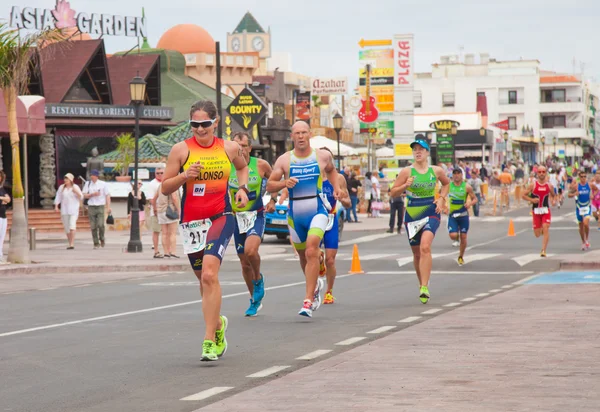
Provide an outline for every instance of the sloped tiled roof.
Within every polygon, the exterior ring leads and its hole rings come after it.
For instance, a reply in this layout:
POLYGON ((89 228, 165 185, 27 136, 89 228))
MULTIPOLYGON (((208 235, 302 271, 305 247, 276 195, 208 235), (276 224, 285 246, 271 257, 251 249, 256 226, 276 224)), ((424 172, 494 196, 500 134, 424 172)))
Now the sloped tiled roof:
POLYGON ((107 61, 112 90, 113 105, 129 105, 130 101, 130 95, 129 82, 137 75, 145 79, 159 59, 159 54, 131 54, 119 56, 113 55, 107 61))
POLYGON ((549 75, 551 76, 546 76, 540 77, 540 83, 581 83, 580 79, 573 75, 549 75))
POLYGON ((244 16, 233 32, 234 33, 243 33, 245 29, 249 33, 265 33, 265 31, 250 12, 248 10, 244 16))
POLYGON ((60 42, 48 45, 41 50, 41 68, 42 80, 44 88, 43 92, 47 103, 61 103, 66 94, 85 68, 88 63, 96 53, 99 47, 102 47, 103 42, 100 38, 96 40, 75 41, 70 42, 66 45, 60 42))

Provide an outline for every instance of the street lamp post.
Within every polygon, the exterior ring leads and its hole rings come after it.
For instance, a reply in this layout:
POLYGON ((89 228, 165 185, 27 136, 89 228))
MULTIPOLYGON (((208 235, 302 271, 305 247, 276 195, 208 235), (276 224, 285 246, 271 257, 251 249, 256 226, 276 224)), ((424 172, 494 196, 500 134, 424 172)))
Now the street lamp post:
POLYGON ((337 113, 333 116, 333 123, 335 132, 336 130, 337 138, 337 160, 338 160, 337 164, 338 170, 341 170, 341 163, 340 142, 340 131, 342 130, 343 126, 343 116, 340 115, 339 112, 335 112, 337 113))
POLYGON ((130 239, 128 243, 127 249, 129 253, 142 253, 142 245, 140 233, 139 219, 138 182, 138 165, 139 153, 138 146, 140 130, 139 129, 140 107, 143 104, 146 93, 146 82, 138 74, 130 83, 130 97, 135 109, 135 153, 134 176, 134 185, 133 200, 131 212, 131 216, 130 239))
POLYGON ((557 137, 555 137, 557 136, 553 137, 553 140, 554 150, 552 158, 554 159, 556 155, 556 149, 557 137))
POLYGON ((542 145, 543 149, 543 155, 541 163, 544 164, 545 162, 545 136, 541 136, 540 140, 541 140, 542 145))
POLYGON ((507 164, 508 160, 508 153, 507 144, 509 137, 508 133, 506 132, 504 132, 503 137, 505 144, 505 164, 507 164))

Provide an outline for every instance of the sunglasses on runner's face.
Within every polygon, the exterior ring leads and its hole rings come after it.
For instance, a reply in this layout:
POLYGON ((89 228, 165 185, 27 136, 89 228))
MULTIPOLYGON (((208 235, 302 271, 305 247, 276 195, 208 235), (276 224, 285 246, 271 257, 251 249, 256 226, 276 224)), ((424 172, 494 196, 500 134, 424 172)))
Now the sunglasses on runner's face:
POLYGON ((190 120, 189 122, 192 128, 197 128, 201 127, 205 129, 210 127, 215 123, 217 119, 214 119, 210 120, 206 120, 200 121, 190 120))

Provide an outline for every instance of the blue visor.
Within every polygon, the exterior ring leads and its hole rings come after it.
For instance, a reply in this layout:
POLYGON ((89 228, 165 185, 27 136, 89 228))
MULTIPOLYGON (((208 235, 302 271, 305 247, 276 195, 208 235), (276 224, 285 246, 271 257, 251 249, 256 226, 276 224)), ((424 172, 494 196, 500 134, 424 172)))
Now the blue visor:
POLYGON ((430 147, 428 142, 424 140, 420 139, 418 139, 416 140, 410 144, 411 149, 414 148, 414 145, 419 145, 421 146, 428 151, 430 151, 430 147))

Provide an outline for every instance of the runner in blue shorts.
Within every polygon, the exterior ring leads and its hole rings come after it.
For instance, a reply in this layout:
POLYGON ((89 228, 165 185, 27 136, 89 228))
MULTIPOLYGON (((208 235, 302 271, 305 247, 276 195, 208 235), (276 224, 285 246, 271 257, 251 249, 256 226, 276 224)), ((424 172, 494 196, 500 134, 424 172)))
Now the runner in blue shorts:
MULTIPOLYGON (((237 132, 232 139, 239 144, 242 149, 242 155, 247 162, 249 171, 248 186, 248 203, 242 208, 232 205, 232 209, 235 217, 235 223, 234 238, 236 250, 241 264, 243 276, 250 294, 250 304, 244 315, 251 317, 256 316, 258 311, 262 308, 262 302, 265 294, 264 283, 264 277, 260 270, 261 259, 258 252, 265 230, 265 211, 274 212, 278 193, 272 193, 271 198, 267 205, 263 206, 263 196, 265 192, 266 183, 272 172, 272 167, 264 160, 249 156, 252 149, 248 134, 244 132, 237 132)), ((229 180, 230 197, 234 198, 238 190, 238 181, 234 166, 232 168, 229 180)))
POLYGON ((410 244, 414 258, 413 262, 420 285, 419 297, 423 304, 427 303, 431 296, 428 287, 431 273, 432 261, 431 246, 436 232, 440 223, 440 214, 445 208, 449 187, 449 180, 442 168, 437 166, 429 166, 428 162, 429 150, 429 144, 421 135, 417 135, 417 139, 410 145, 413 151, 414 162, 412 166, 403 168, 399 174, 389 195, 394 198, 398 197, 406 190, 407 196, 405 223, 410 244), (442 184, 440 197, 435 201, 436 186, 438 181, 442 184))
POLYGON ((458 264, 462 266, 464 263, 464 255, 467 245, 467 235, 469 228, 469 216, 468 209, 472 206, 477 203, 477 199, 471 186, 463 180, 463 176, 461 171, 455 168, 452 175, 452 180, 449 191, 448 222, 448 230, 450 238, 455 242, 459 240, 459 232, 460 234, 460 250, 458 258, 458 264), (468 196, 471 201, 466 201, 468 196))
MULTIPOLYGON (((328 223, 323 239, 322 245, 325 249, 324 258, 325 273, 319 273, 320 276, 326 276, 327 280, 327 289, 323 300, 323 304, 332 304, 336 301, 333 295, 333 288, 337 271, 335 263, 339 244, 339 229, 338 202, 334 196, 334 192, 333 185, 327 180, 325 175, 323 182, 323 192, 327 197, 327 199, 332 208, 329 214, 328 223)), ((346 181, 343 176, 338 174, 339 185, 342 191, 342 197, 339 202, 344 209, 351 207, 351 202, 347 188, 346 181)), ((325 150, 331 153, 328 148, 324 147, 320 149, 325 150)))
POLYGON ((341 193, 338 177, 331 154, 327 151, 311 149, 309 141, 311 134, 309 125, 303 121, 298 121, 293 125, 291 137, 294 144, 294 150, 285 153, 277 159, 266 189, 269 193, 277 192, 287 187, 289 193, 288 224, 292 241, 299 255, 301 265, 306 278, 306 292, 304 302, 299 314, 311 318, 313 311, 318 309, 321 303, 320 293, 324 283, 318 278, 320 250, 319 246, 324 235, 328 220, 328 212, 332 208, 323 192, 323 181, 321 174, 325 174, 334 187, 334 199, 340 199, 341 193))
POLYGON ((587 176, 586 172, 582 170, 578 174, 579 179, 574 179, 569 189, 568 197, 575 197, 576 203, 576 217, 578 222, 580 235, 582 242, 582 250, 589 250, 590 246, 589 239, 589 224, 592 214, 592 198, 595 196, 597 188, 595 186, 591 186, 587 181, 587 176))

